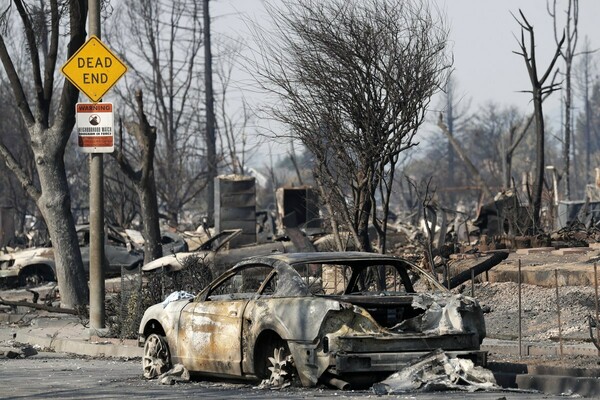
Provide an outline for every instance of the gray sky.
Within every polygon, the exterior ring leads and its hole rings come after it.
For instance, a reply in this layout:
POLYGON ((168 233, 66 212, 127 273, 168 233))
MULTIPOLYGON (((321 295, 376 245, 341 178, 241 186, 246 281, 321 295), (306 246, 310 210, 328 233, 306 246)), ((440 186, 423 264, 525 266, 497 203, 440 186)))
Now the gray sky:
MULTIPOLYGON (((454 56, 454 75, 456 79, 458 92, 469 103, 471 112, 476 111, 479 106, 491 101, 503 105, 515 105, 524 111, 531 110, 530 95, 518 91, 530 89, 529 80, 523 58, 513 53, 519 47, 516 38, 520 35, 519 27, 510 12, 517 15, 520 7, 534 28, 536 37, 538 61, 538 69, 542 72, 547 67, 555 48, 552 18, 548 14, 546 8, 547 0, 437 0, 438 7, 446 14, 450 30, 450 43, 454 56)), ((251 41, 241 17, 264 20, 263 0, 217 0, 210 3, 212 15, 217 18, 213 26, 215 32, 244 40, 251 41)), ((580 0, 579 40, 578 45, 580 50, 587 35, 593 48, 600 45, 600 0, 580 0)), ((560 124, 560 112, 559 93, 555 93, 547 102, 545 111, 552 124, 560 124)), ((557 8, 559 15, 564 16, 567 0, 559 0, 557 8)), ((440 102, 432 101, 433 107, 440 102)), ((562 68, 560 60, 558 64, 562 68)))
MULTIPOLYGON (((492 100, 499 103, 516 105, 520 107, 532 108, 529 103, 530 95, 517 92, 531 88, 523 58, 511 52, 518 50, 518 44, 515 36, 519 37, 520 33, 519 27, 510 12, 517 15, 520 7, 534 29, 536 37, 538 61, 538 70, 546 69, 556 48, 554 37, 552 20, 546 10, 546 0, 445 0, 441 5, 446 11, 451 27, 451 36, 455 60, 455 72, 460 92, 471 98, 473 106, 492 100)), ((585 36, 589 38, 592 49, 600 44, 600 0, 580 0, 579 38, 578 47, 582 48, 585 36)), ((550 114, 559 106, 559 93, 555 93, 548 106, 550 114)), ((567 1, 559 1, 565 11, 567 1)), ((557 65, 564 70, 560 60, 557 65)), ((564 16, 564 12, 559 13, 564 16)))

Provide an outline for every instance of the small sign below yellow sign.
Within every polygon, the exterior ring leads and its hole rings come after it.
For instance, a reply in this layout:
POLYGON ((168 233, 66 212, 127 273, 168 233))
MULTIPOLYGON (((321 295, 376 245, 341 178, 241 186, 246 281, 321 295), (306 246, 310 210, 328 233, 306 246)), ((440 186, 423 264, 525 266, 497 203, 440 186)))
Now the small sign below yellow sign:
POLYGON ((80 150, 85 153, 112 153, 114 150, 114 116, 112 103, 103 102, 101 103, 76 103, 76 123, 78 135, 78 142, 80 150))
POLYGON ((95 36, 91 36, 66 63, 62 66, 62 72, 69 80, 76 87, 88 97, 93 102, 98 102, 116 83, 125 73, 127 69, 126 65, 114 54, 95 36))

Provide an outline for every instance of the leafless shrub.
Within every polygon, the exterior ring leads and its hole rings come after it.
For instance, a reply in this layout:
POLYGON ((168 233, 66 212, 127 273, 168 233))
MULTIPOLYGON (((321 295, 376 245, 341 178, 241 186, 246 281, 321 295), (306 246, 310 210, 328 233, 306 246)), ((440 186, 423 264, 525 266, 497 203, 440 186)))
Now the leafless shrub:
POLYGON ((137 339, 138 328, 145 310, 151 305, 162 302, 168 294, 178 291, 185 291, 196 295, 212 281, 212 274, 209 261, 200 256, 191 255, 182 261, 182 270, 170 273, 160 270, 150 273, 142 279, 141 275, 125 275, 121 281, 121 291, 113 296, 108 298, 106 303, 107 325, 110 336, 128 339, 137 339))

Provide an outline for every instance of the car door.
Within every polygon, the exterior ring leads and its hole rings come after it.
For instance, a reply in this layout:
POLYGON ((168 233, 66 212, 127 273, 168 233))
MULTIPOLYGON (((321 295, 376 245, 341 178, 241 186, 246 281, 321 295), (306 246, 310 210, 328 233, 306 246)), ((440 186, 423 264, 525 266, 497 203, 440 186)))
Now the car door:
POLYGON ((249 301, 257 296, 257 292, 268 272, 265 268, 247 267, 238 270, 220 280, 208 291, 203 299, 197 302, 191 315, 186 316, 187 321, 186 334, 180 336, 181 344, 185 349, 180 353, 189 355, 192 359, 186 360, 185 364, 191 365, 189 370, 216 374, 238 376, 242 374, 241 364, 242 358, 242 318, 246 307, 249 301))

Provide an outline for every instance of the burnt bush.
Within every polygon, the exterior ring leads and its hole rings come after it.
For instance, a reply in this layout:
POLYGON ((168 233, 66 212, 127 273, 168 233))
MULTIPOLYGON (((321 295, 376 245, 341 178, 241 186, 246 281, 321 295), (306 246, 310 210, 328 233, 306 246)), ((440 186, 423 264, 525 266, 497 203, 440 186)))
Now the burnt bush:
POLYGON ((162 302, 171 292, 183 291, 198 295, 212 280, 212 272, 209 266, 210 262, 200 255, 192 255, 182 260, 182 269, 171 273, 161 269, 142 274, 122 274, 120 290, 111 296, 107 296, 106 303, 107 327, 109 331, 109 336, 124 339, 136 339, 139 325, 144 312, 151 305, 162 302))

